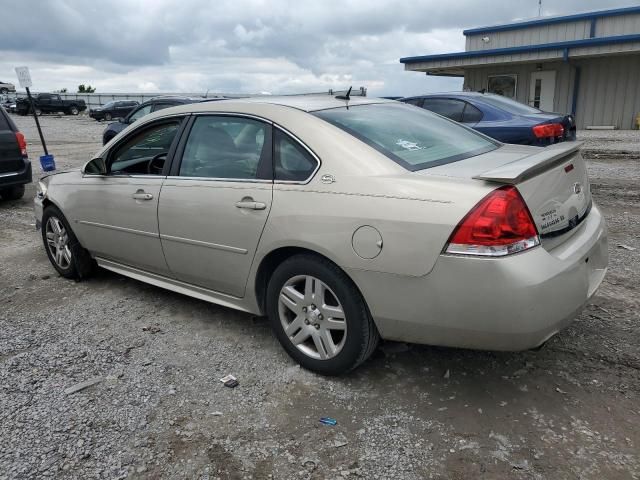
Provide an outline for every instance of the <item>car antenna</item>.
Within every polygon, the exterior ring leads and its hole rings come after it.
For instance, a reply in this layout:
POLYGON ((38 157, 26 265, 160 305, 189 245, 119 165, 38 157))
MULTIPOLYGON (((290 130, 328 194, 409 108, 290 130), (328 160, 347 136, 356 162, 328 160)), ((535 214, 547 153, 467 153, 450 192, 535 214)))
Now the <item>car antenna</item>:
POLYGON ((352 88, 352 86, 351 85, 347 91, 346 95, 339 95, 335 96, 336 99, 341 100, 345 100, 346 104, 346 108, 348 111, 349 107, 348 103, 350 100, 350 95, 352 88))

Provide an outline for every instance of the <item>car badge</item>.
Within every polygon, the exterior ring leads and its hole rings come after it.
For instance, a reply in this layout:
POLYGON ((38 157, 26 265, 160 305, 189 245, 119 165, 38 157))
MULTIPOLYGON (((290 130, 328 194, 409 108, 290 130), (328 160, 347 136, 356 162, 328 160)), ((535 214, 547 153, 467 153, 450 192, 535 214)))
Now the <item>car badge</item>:
POLYGON ((573 190, 575 194, 580 194, 582 191, 583 186, 579 183, 574 183, 573 188, 573 190))
POLYGON ((336 181, 334 176, 330 174, 326 174, 321 177, 321 182, 326 184, 330 184, 335 182, 336 181))

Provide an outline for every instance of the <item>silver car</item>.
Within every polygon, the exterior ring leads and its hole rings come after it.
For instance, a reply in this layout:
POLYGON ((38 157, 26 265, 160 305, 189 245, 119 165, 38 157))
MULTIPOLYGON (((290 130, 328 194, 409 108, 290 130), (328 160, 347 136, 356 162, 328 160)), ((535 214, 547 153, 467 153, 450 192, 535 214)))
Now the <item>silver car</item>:
POLYGON ((545 148, 505 145, 421 108, 379 99, 336 99, 324 96, 234 100, 179 106, 151 114, 123 131, 80 170, 49 176, 40 181, 34 207, 46 251, 55 269, 66 278, 86 277, 96 265, 132 278, 221 305, 269 317, 274 331, 285 350, 304 367, 325 374, 341 374, 361 364, 374 350, 380 338, 435 345, 496 350, 521 350, 540 346, 574 318, 597 289, 606 272, 608 258, 605 220, 592 200, 585 165, 576 142, 545 148))

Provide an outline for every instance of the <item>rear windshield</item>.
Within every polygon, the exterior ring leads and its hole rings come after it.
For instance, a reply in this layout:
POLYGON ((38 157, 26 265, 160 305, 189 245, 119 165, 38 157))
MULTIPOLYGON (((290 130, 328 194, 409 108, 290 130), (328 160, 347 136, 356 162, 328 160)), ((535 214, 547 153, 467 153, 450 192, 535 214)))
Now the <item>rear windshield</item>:
POLYGON ((455 122, 445 119, 426 110, 400 103, 387 103, 353 106, 347 108, 337 108, 313 112, 316 116, 338 127, 371 146, 408 170, 415 171, 465 159, 496 149, 499 144, 455 122))
POLYGON ((541 113, 541 110, 523 104, 511 99, 498 95, 490 94, 486 94, 479 98, 484 102, 513 114, 525 115, 530 114, 537 114, 541 113))

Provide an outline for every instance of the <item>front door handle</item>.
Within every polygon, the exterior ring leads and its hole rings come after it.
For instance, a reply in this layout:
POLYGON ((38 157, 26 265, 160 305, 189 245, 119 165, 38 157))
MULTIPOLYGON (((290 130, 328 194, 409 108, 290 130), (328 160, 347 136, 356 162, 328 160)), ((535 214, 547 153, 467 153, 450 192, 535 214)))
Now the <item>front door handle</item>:
POLYGON ((236 203, 235 206, 238 208, 245 209, 258 210, 262 210, 266 209, 266 204, 261 202, 256 202, 251 199, 243 199, 243 200, 236 203))
POLYGON ((153 199, 153 195, 149 193, 144 193, 146 192, 140 190, 138 191, 132 195, 132 199, 133 198, 137 200, 149 200, 153 199))

